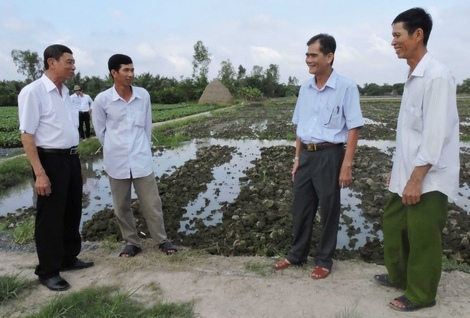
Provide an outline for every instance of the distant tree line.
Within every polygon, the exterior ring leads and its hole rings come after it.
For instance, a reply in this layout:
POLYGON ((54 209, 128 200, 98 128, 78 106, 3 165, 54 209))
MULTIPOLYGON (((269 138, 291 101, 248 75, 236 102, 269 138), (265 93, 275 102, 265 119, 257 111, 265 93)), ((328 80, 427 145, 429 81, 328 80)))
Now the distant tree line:
MULTIPOLYGON (((197 101, 209 82, 208 75, 211 60, 209 50, 200 40, 194 46, 194 51, 192 64, 193 68, 192 76, 185 78, 181 77, 178 79, 145 73, 137 75, 134 80, 134 85, 143 87, 148 90, 154 103, 169 104, 197 101)), ((230 91, 234 97, 250 100, 279 97, 293 96, 297 95, 299 88, 299 81, 294 77, 289 76, 287 84, 279 83, 280 75, 279 66, 271 63, 267 69, 257 65, 253 66, 250 73, 240 64, 236 70, 232 63, 229 59, 221 62, 218 77, 221 81, 230 91)), ((23 87, 41 76, 44 68, 43 61, 37 52, 12 50, 11 54, 13 61, 18 68, 18 72, 26 76, 26 80, 22 81, 12 80, 0 80, 0 106, 17 106, 17 96, 23 87)), ((85 92, 93 98, 100 92, 112 86, 113 82, 109 74, 103 78, 96 76, 83 76, 78 71, 72 79, 65 83, 70 90, 75 85, 80 85, 85 92)), ((363 87, 358 86, 360 94, 366 96, 402 95, 404 84, 400 83, 391 85, 387 84, 380 85, 373 83, 366 83, 363 87)), ((463 93, 470 94, 470 78, 457 85, 457 93, 463 93)))

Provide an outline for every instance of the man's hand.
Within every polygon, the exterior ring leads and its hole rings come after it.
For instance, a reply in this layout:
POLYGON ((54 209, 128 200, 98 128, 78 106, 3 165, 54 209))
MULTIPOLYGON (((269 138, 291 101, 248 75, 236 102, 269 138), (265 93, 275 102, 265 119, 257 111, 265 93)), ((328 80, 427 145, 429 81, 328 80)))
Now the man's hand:
POLYGON ((352 170, 351 165, 342 165, 340 172, 339 180, 339 184, 341 188, 343 188, 349 186, 352 182, 353 181, 352 174, 352 170))
POLYGON ((36 175, 36 181, 34 187, 38 195, 47 196, 51 195, 51 184, 49 179, 45 172, 36 175))

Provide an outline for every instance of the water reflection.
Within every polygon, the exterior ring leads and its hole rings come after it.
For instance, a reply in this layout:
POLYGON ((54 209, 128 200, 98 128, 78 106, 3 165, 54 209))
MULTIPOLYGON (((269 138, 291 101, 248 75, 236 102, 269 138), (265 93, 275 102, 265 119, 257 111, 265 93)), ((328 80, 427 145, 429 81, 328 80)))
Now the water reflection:
MULTIPOLYGON (((282 145, 294 145, 294 142, 282 140, 272 141, 248 140, 225 140, 209 138, 196 140, 186 143, 183 147, 154 152, 154 169, 156 176, 160 177, 164 174, 171 174, 187 161, 196 158, 196 153, 199 148, 214 145, 228 146, 237 149, 233 152, 231 161, 213 169, 214 180, 207 185, 207 189, 185 207, 187 212, 180 222, 179 232, 194 233, 194 220, 199 219, 207 225, 214 225, 222 222, 221 208, 224 203, 233 201, 238 195, 240 191, 240 183, 239 178, 245 176, 244 171, 253 166, 252 161, 260 156, 261 148, 282 145)), ((338 248, 357 248, 364 245, 370 239, 381 238, 382 233, 373 231, 373 224, 361 215, 359 194, 347 188, 342 190, 342 204, 345 216, 341 221, 341 229, 338 235, 338 248), (350 225, 357 229, 361 229, 350 238, 347 231, 350 225), (351 224, 345 222, 348 216, 351 220, 351 224)), ((90 219, 95 212, 113 206, 108 179, 103 170, 103 163, 102 159, 92 160, 82 160, 82 168, 86 181, 83 188, 85 198, 83 210, 82 223, 90 219)), ((32 181, 29 180, 23 184, 0 194, 0 215, 17 212, 32 206, 35 201, 32 185, 32 181)), ((360 140, 358 145, 365 145, 377 148, 388 155, 392 155, 395 147, 393 141, 372 141, 360 140)), ((470 187, 466 184, 460 190, 460 197, 457 204, 466 210, 470 211, 470 187)), ((136 198, 134 191, 132 191, 132 198, 136 198)))

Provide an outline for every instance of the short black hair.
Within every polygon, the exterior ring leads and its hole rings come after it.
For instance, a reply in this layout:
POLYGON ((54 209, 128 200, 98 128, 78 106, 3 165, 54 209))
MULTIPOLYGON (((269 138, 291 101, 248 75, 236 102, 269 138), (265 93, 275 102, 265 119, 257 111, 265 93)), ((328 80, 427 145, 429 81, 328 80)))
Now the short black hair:
MULTIPOLYGON (((325 33, 321 33, 314 36, 307 42, 307 46, 311 45, 317 41, 319 41, 320 46, 320 50, 325 56, 329 54, 329 53, 333 53, 334 55, 336 48, 336 42, 333 36, 330 35, 325 33)), ((334 57, 331 64, 332 65, 333 65, 334 57)))
POLYGON ((73 53, 69 47, 59 44, 53 44, 46 48, 43 54, 44 59, 43 59, 45 70, 49 70, 49 66, 47 61, 49 58, 53 58, 58 61, 59 61, 61 56, 65 53, 68 53, 73 54, 73 53))
POLYGON ((123 54, 115 54, 109 58, 108 63, 108 69, 111 74, 111 70, 119 71, 120 68, 122 64, 133 64, 133 63, 132 59, 128 56, 123 54))
POLYGON ((431 15, 421 8, 417 7, 405 11, 401 13, 393 20, 392 25, 398 23, 403 22, 404 29, 407 30, 408 34, 409 35, 413 34, 418 28, 422 28, 424 36, 423 39, 423 43, 426 47, 432 28, 433 24, 431 15))

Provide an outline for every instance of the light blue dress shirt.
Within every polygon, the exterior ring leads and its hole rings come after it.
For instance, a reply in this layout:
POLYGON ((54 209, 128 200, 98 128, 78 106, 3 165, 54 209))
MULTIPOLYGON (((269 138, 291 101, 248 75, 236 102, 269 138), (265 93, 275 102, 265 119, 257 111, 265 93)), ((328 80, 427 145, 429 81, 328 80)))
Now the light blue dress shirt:
POLYGON ((299 94, 292 121, 297 127, 296 134, 303 143, 319 143, 323 142, 338 143, 346 143, 348 136, 348 130, 355 128, 362 127, 364 123, 360 106, 360 98, 357 85, 351 80, 339 75, 333 70, 326 84, 322 89, 318 89, 315 83, 315 77, 303 83, 300 89, 299 94))

